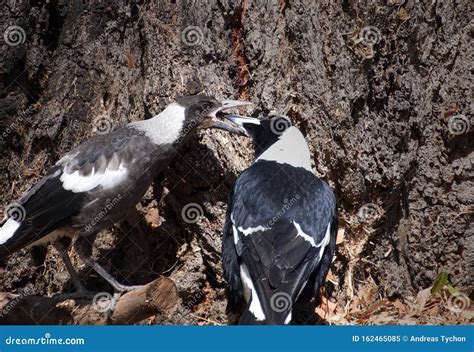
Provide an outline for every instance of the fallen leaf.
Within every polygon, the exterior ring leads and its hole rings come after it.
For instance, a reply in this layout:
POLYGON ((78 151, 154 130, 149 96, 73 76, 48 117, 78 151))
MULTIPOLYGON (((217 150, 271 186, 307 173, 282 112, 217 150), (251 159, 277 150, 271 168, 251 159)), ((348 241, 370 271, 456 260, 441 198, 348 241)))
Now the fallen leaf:
POLYGON ((145 216, 145 218, 147 222, 152 228, 156 228, 160 226, 161 223, 160 218, 159 212, 157 208, 150 208, 147 212, 145 216))
POLYGON ((431 295, 431 287, 427 288, 418 292, 417 297, 417 306, 419 309, 423 309, 426 303, 431 295))
POLYGON ((332 283, 337 286, 338 286, 339 283, 337 278, 334 275, 331 270, 332 269, 330 269, 327 275, 327 281, 331 282, 332 283))
POLYGON ((343 242, 344 241, 344 237, 345 229, 339 229, 337 233, 336 241, 336 245, 337 245, 343 242))
POLYGON ((322 319, 327 319, 335 315, 337 304, 332 302, 325 297, 323 296, 321 299, 321 304, 315 309, 315 313, 319 315, 322 319))

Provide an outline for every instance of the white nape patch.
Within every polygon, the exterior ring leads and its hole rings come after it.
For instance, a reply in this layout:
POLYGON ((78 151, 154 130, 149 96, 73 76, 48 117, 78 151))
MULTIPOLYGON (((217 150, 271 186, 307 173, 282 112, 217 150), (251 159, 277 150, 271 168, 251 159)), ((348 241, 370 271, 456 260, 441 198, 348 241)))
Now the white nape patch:
POLYGON ((284 324, 289 324, 292 318, 292 312, 290 311, 284 322, 284 324))
POLYGON ((164 144, 172 144, 178 140, 185 121, 185 108, 177 103, 170 104, 159 114, 150 119, 131 123, 128 126, 132 127, 138 130, 145 132, 146 136, 155 144, 163 145, 164 144))
POLYGON ((17 231, 21 224, 10 217, 0 229, 0 245, 6 243, 9 239, 13 237, 16 231, 17 231))
POLYGON ((317 246, 315 242, 313 237, 310 236, 305 233, 304 232, 299 224, 294 221, 292 221, 294 225, 297 230, 297 235, 303 238, 311 244, 311 246, 315 247, 317 246))
POLYGON ((256 162, 260 160, 275 161, 278 163, 285 163, 295 167, 301 167, 311 172, 312 172, 311 165, 311 158, 307 142, 302 134, 297 128, 292 126, 285 131, 273 145, 272 145, 256 159, 256 162))
POLYGON ((256 227, 251 227, 244 229, 242 226, 238 227, 238 230, 246 236, 247 236, 256 232, 259 232, 264 231, 269 229, 270 228, 266 227, 260 225, 256 227))
POLYGON ((240 265, 240 273, 242 282, 244 285, 244 296, 247 302, 251 299, 249 310, 255 317, 257 321, 262 321, 266 319, 266 317, 264 313, 256 290, 251 279, 251 277, 245 264, 240 265))
POLYGON ((80 175, 80 169, 70 174, 64 172, 60 178, 63 184, 63 188, 71 191, 75 193, 86 192, 93 189, 98 186, 100 186, 104 189, 109 189, 117 186, 124 181, 128 174, 128 170, 121 163, 118 169, 114 170, 106 168, 103 173, 96 173, 93 167, 91 174, 86 176, 80 175))

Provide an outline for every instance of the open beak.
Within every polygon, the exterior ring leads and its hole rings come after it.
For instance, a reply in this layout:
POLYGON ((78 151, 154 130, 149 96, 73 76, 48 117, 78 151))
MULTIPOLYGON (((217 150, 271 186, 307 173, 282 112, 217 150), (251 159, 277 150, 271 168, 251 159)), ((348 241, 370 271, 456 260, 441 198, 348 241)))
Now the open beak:
MULTIPOLYGON (((245 129, 240 125, 220 120, 216 117, 220 116, 232 121, 225 112, 230 109, 251 105, 252 103, 247 101, 231 100, 224 100, 218 108, 214 110, 209 113, 210 120, 208 125, 206 127, 212 128, 216 128, 228 131, 229 132, 242 135, 246 135, 245 129)), ((238 116, 236 115, 228 115, 231 116, 238 116)))
POLYGON ((227 114, 227 112, 224 116, 224 117, 231 122, 235 129, 239 130, 239 134, 242 134, 246 136, 249 136, 248 132, 244 126, 244 124, 249 124, 260 125, 260 119, 251 117, 232 114, 227 114))

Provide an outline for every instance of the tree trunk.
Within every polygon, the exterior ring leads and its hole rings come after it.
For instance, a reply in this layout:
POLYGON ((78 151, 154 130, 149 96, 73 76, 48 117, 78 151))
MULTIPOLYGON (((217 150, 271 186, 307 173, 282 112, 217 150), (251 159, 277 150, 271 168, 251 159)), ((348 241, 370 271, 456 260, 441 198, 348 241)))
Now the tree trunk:
MULTIPOLYGON (((289 116, 309 141, 316 173, 329 182, 337 194, 343 238, 332 268, 337 286, 328 282, 326 295, 342 308, 370 281, 376 285, 381 296, 390 300, 411 296, 431 285, 440 272, 448 272, 450 282, 457 287, 474 286, 474 233, 472 225, 473 177, 474 157, 469 73, 470 23, 469 1, 388 0, 384 2, 346 0, 340 1, 191 0, 127 1, 27 1, 9 0, 2 2, 0 29, 4 35, 1 41, 0 131, 1 203, 5 212, 66 152, 96 133, 104 133, 116 127, 155 115, 177 96, 204 92, 220 98, 250 99, 256 104, 246 112, 255 116, 273 113, 289 116)), ((248 140, 216 131, 203 131, 189 143, 141 202, 137 218, 103 233, 96 242, 95 256, 123 283, 144 284, 164 274, 174 280, 183 303, 183 313, 170 318, 158 317, 154 323, 167 324, 227 323, 226 295, 220 259, 221 237, 228 194, 237 175, 251 163, 252 149, 248 140), (190 203, 202 216, 193 224, 182 210, 190 203)), ((53 247, 20 251, 0 264, 0 291, 44 296, 66 291, 71 283, 53 247)), ((75 258, 74 263, 80 269, 89 290, 103 291, 111 289, 75 258)))

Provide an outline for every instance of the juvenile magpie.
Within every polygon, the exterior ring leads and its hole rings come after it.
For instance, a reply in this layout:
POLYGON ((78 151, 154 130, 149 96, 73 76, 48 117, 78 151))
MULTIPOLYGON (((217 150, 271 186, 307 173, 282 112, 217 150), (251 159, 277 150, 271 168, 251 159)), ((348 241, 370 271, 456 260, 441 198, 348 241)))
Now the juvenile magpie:
POLYGON ((85 292, 68 257, 64 246, 59 239, 63 237, 78 237, 75 243, 75 247, 81 259, 112 285, 116 291, 121 292, 131 290, 137 286, 126 286, 119 283, 103 268, 91 258, 92 244, 100 231, 124 219, 127 214, 141 199, 152 182, 166 167, 182 145, 200 128, 220 128, 239 134, 239 128, 217 119, 216 115, 227 109, 248 105, 248 102, 228 100, 219 102, 215 98, 203 95, 182 97, 170 104, 160 113, 151 119, 130 123, 107 134, 94 136, 69 152, 52 166, 43 178, 18 202, 8 218, 0 226, 0 260, 25 247, 50 242, 54 242, 70 274, 77 292, 85 292))
POLYGON ((230 195, 223 237, 223 264, 224 276, 230 288, 230 306, 236 307, 243 303, 245 307, 238 324, 260 324, 264 325, 287 324, 291 321, 293 304, 297 301, 308 302, 317 295, 326 278, 334 254, 337 228, 337 212, 335 196, 329 185, 313 174, 309 149, 302 134, 287 118, 281 117, 258 119, 228 114, 226 117, 243 128, 253 140, 256 161, 237 178, 230 195))

